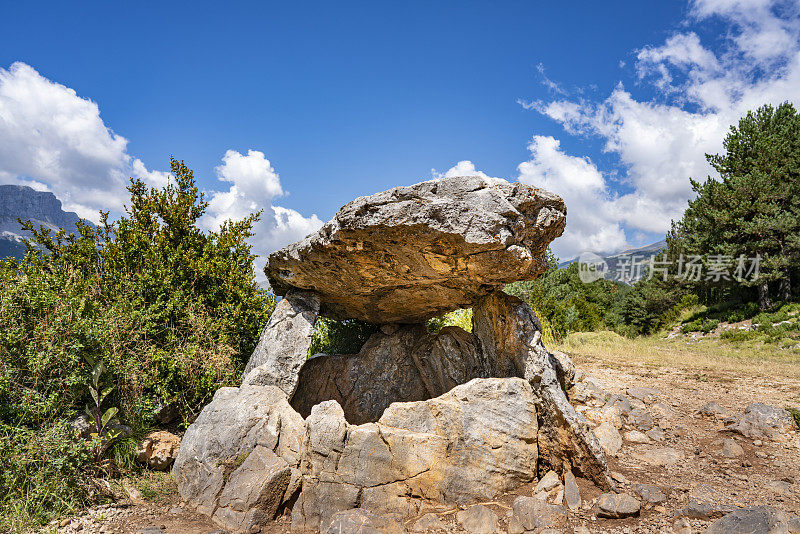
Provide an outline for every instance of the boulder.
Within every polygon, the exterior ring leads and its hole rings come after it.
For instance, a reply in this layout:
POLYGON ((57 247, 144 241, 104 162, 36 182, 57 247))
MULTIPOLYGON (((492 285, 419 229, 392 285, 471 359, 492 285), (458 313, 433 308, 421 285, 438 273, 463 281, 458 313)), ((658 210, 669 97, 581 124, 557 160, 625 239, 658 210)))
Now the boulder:
POLYGON ((171 466, 177 454, 180 447, 181 440, 178 436, 166 431, 154 431, 146 435, 141 442, 137 451, 137 460, 152 469, 161 471, 165 470, 171 466))
POLYGON ((707 403, 700 408, 697 413, 703 416, 712 417, 717 417, 719 418, 727 416, 727 410, 722 406, 717 403, 712 401, 712 402, 707 403))
POLYGON ((623 440, 618 430, 609 422, 605 422, 593 430, 595 436, 607 456, 616 456, 623 444, 623 440))
POLYGON ((276 306, 242 375, 243 383, 264 386, 277 386, 289 397, 293 394, 297 386, 298 377, 301 367, 307 359, 320 306, 319 297, 311 292, 289 291, 286 295, 276 306))
POLYGON ((456 386, 475 378, 493 376, 491 367, 484 357, 476 338, 459 327, 446 327, 438 334, 428 333, 423 325, 403 325, 390 334, 379 332, 373 334, 357 355, 318 355, 308 360, 300 371, 298 388, 291 401, 292 406, 303 416, 308 416, 314 406, 326 400, 335 400, 343 407, 346 420, 353 425, 377 421, 392 402, 404 402, 425 400, 442 395, 456 386))
POLYGON ((752 533, 775 534, 788 534, 790 530, 787 516, 784 512, 776 508, 768 506, 757 506, 749 508, 740 509, 728 514, 712 523, 706 530, 706 534, 748 534, 752 533))
POLYGON ((392 404, 376 423, 349 425, 337 401, 326 401, 314 407, 306 421, 306 433, 302 457, 303 489, 293 509, 293 528, 315 530, 336 512, 358 507, 380 514, 395 513, 405 517, 417 513, 423 503, 469 503, 493 497, 535 480, 537 460, 536 438, 538 429, 534 394, 529 383, 518 378, 472 380, 439 397, 425 401, 392 404))
POLYGON ((289 404, 284 392, 273 386, 244 385, 240 388, 225 387, 218 390, 211 403, 206 406, 184 435, 172 470, 181 498, 197 508, 200 513, 211 516, 218 522, 233 530, 249 528, 251 521, 259 522, 261 518, 272 519, 278 507, 291 499, 299 486, 300 451, 304 433, 304 420, 289 404))
POLYGON ((769 439, 775 441, 783 441, 787 439, 788 434, 794 430, 794 421, 789 412, 784 409, 760 403, 752 403, 745 409, 743 414, 734 418, 726 425, 726 429, 735 432, 752 439, 769 439))
POLYGON ((566 209, 561 198, 541 189, 497 179, 471 176, 437 179, 358 198, 346 205, 317 232, 270 255, 264 270, 276 295, 284 295, 294 287, 320 294, 324 313, 338 318, 355 318, 378 324, 393 323, 419 323, 447 311, 470 307, 480 299, 514 281, 534 279, 546 270, 545 250, 551 241, 562 234, 566 223, 566 209))
POLYGON ((651 503, 660 503, 666 501, 666 497, 658 486, 651 484, 645 484, 637 483, 632 486, 633 491, 644 501, 651 503))

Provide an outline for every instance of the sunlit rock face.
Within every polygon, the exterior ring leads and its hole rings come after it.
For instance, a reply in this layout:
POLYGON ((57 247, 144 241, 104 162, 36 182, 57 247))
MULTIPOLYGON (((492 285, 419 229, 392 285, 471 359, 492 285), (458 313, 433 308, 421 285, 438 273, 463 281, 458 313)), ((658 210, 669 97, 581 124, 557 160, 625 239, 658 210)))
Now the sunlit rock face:
POLYGON ((265 270, 274 291, 280 296, 293 288, 315 291, 321 298, 323 314, 339 318, 354 318, 376 323, 419 323, 447 311, 467 307, 510 282, 535 278, 546 269, 545 252, 551 241, 562 234, 566 221, 566 208, 561 198, 541 189, 497 179, 470 176, 438 179, 358 198, 346 205, 317 232, 270 255, 265 270))

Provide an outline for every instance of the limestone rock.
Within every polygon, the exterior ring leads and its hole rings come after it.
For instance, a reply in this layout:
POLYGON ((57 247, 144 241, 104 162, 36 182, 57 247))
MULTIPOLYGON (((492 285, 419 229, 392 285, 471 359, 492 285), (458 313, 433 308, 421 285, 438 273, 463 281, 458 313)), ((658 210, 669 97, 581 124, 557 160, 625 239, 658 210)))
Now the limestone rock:
POLYGON ((631 452, 631 456, 651 466, 664 467, 675 465, 679 461, 684 458, 683 453, 673 448, 667 447, 655 448, 645 450, 638 450, 631 452))
POLYGON ((697 413, 704 416, 711 417, 725 417, 727 413, 726 409, 714 401, 707 403, 700 408, 697 413))
POLYGON ((493 371, 482 353, 477 340, 473 335, 457 327, 446 327, 438 334, 429 334, 423 325, 403 325, 388 335, 382 332, 373 334, 357 355, 319 355, 308 360, 300 371, 299 386, 290 403, 305 417, 315 405, 326 400, 336 400, 342 407, 348 422, 355 424, 377 421, 391 403, 425 400, 442 395, 456 386, 475 378, 493 376, 493 371))
POLYGON ((744 450, 734 439, 730 438, 723 439, 722 447, 720 453, 723 456, 727 458, 734 458, 740 456, 744 454, 744 450))
POLYGON ((286 461, 265 447, 258 445, 246 458, 241 465, 232 472, 219 497, 218 506, 213 515, 213 519, 223 527, 235 530, 249 527, 253 524, 260 524, 273 519, 282 503, 291 478, 291 470, 286 461))
POLYGON ((443 521, 434 513, 427 513, 415 521, 409 530, 413 533, 426 533, 447 532, 450 530, 447 524, 443 521))
POLYGON ((429 318, 450 310, 470 307, 480 299, 513 281, 534 279, 546 269, 544 254, 549 243, 564 231, 566 209, 561 198, 543 190, 517 183, 512 184, 502 180, 472 176, 437 179, 358 198, 346 205, 317 232, 270 255, 265 270, 274 291, 281 296, 294 287, 320 294, 324 313, 341 318, 356 318, 375 323, 420 323, 429 318))
POLYGON ((726 427, 730 431, 736 432, 746 437, 754 439, 769 439, 775 441, 782 441, 786 439, 788 434, 794 430, 794 421, 792 417, 786 410, 761 403, 753 403, 746 407, 743 414, 733 419, 726 427))
POLYGON ((640 510, 641 505, 637 499, 625 493, 618 494, 610 493, 605 493, 600 495, 597 506, 597 517, 622 518, 638 515, 640 510))
POLYGON ((789 534, 788 520, 784 512, 776 508, 768 506, 755 506, 757 507, 739 509, 725 516, 711 524, 705 532, 709 534, 748 534, 752 533, 775 534, 789 534))
POLYGON ((564 473, 564 500, 568 508, 572 511, 579 510, 582 503, 579 489, 574 475, 571 470, 566 470, 564 473))
POLYGON ((561 482, 558 475, 555 471, 549 470, 545 475, 537 484, 535 488, 534 493, 538 493, 542 491, 549 491, 561 485, 561 482))
POLYGON ((612 456, 616 456, 622 446, 623 440, 618 430, 609 422, 605 422, 593 430, 594 434, 597 438, 600 445, 607 455, 612 456))
MULTIPOLYGON (((289 404, 285 395, 278 387, 245 385, 240 388, 219 388, 211 403, 206 406, 184 435, 172 472, 182 500, 187 501, 204 514, 212 516, 220 505, 238 513, 214 517, 228 524, 238 519, 246 522, 251 514, 269 513, 271 509, 261 508, 265 501, 248 499, 256 507, 251 510, 238 510, 239 505, 222 505, 220 500, 228 483, 238 483, 247 479, 247 473, 240 471, 233 477, 237 469, 252 464, 253 469, 271 469, 275 462, 263 449, 269 450, 282 459, 292 472, 298 469, 300 461, 300 449, 304 433, 304 420, 289 404), (250 460, 251 455, 258 446, 260 452, 250 460)), ((279 487, 284 487, 282 474, 277 480, 274 491, 279 493, 279 487)), ((281 495, 283 502, 292 496, 284 490, 281 495)), ((225 502, 234 502, 232 498, 225 502)))
POLYGON ((181 441, 179 437, 167 431, 154 431, 146 435, 141 442, 137 451, 137 460, 146 465, 152 469, 162 471, 168 469, 172 464, 178 452, 181 441))
POLYGON ((701 502, 695 499, 690 499, 686 506, 673 512, 675 516, 693 519, 698 519, 706 521, 713 519, 719 518, 736 510, 733 506, 717 504, 712 502, 701 502))
POLYGON ((558 472, 563 471, 568 464, 603 488, 611 488, 611 482, 602 448, 583 417, 578 414, 568 400, 557 374, 557 366, 541 342, 541 328, 538 320, 529 306, 517 298, 503 293, 495 293, 479 302, 473 309, 473 333, 480 341, 483 351, 495 368, 495 376, 524 376, 531 384, 536 395, 541 427, 538 438, 539 451, 544 465, 558 472))
POLYGON ((300 369, 307 358, 320 305, 319 297, 311 292, 289 291, 277 305, 261 335, 258 343, 243 373, 243 383, 264 386, 276 386, 290 397, 296 389, 300 369))
POLYGON ((645 502, 654 503, 660 503, 666 501, 666 497, 658 486, 650 484, 643 484, 637 483, 632 486, 633 491, 645 502))
POLYGON ((402 522, 395 517, 389 516, 381 516, 362 509, 353 509, 334 513, 329 522, 325 528, 320 531, 327 534, 405 534, 406 530, 402 522))
POLYGON ((536 474, 538 425, 534 394, 529 383, 521 378, 490 378, 472 380, 439 397, 425 401, 392 404, 377 422, 358 425, 348 425, 341 407, 334 401, 326 401, 314 407, 306 421, 306 434, 302 464, 304 478, 303 489, 293 509, 293 528, 314 530, 337 511, 360 507, 378 514, 396 513, 404 517, 418 512, 418 507, 425 502, 470 503, 512 490, 533 480, 536 474))
POLYGON ((488 507, 481 505, 474 505, 456 513, 456 519, 459 525, 466 531, 471 534, 494 534, 499 531, 498 518, 496 514, 488 507))
POLYGON ((650 442, 650 438, 645 434, 637 430, 632 430, 624 433, 624 439, 629 442, 634 443, 642 444, 650 442))
POLYGON ((567 516, 565 508, 562 506, 549 504, 533 497, 519 496, 514 501, 512 507, 513 514, 509 525, 513 521, 525 531, 531 531, 538 532, 545 529, 552 528, 560 528, 566 525, 567 516))

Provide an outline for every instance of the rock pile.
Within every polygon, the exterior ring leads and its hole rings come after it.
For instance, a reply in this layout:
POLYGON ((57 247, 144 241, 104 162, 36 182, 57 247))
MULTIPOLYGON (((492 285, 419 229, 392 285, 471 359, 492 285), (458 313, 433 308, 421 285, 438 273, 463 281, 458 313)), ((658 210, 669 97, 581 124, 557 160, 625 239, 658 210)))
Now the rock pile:
MULTIPOLYGON (((565 392, 575 373, 566 355, 550 354, 541 343, 541 327, 532 310, 523 302, 502 292, 505 283, 537 277, 547 266, 543 256, 549 243, 564 230, 566 210, 560 197, 530 186, 474 176, 435 180, 355 199, 316 233, 271 255, 265 270, 276 293, 282 296, 245 371, 241 388, 222 388, 185 434, 173 471, 182 497, 229 530, 248 530, 290 510, 294 530, 319 530, 384 514, 406 517, 433 503, 468 504, 512 490, 549 471, 580 474, 607 490, 612 487, 602 448, 584 420, 569 403, 565 392), (367 320, 381 326, 357 354, 307 356, 318 316, 367 320), (473 308, 472 332, 451 326, 434 335, 425 330, 424 321, 444 312, 465 307, 473 308)), ((531 522, 523 505, 514 506, 523 529, 531 522)), ((483 512, 478 509, 458 520, 468 523, 483 512)), ((652 393, 644 390, 640 396, 651 402, 652 393)))

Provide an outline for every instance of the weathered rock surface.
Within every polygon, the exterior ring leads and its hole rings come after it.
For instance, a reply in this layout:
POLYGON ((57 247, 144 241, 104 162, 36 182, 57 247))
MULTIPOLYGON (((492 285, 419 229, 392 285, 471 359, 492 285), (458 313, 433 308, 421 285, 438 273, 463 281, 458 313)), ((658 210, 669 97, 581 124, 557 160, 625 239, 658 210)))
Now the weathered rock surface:
POLYGON ((338 512, 333 515, 327 525, 320 531, 326 534, 406 534, 406 529, 403 524, 398 518, 390 516, 383 516, 361 509, 354 509, 338 512))
POLYGON ((549 243, 564 231, 566 207, 560 197, 541 189, 502 180, 472 176, 438 179, 358 198, 346 205, 317 232, 270 255, 265 270, 274 291, 281 296, 294 287, 314 291, 321 296, 324 313, 343 318, 356 318, 375 323, 420 323, 431 317, 454 309, 471 307, 475 302, 510 282, 535 278, 547 268, 544 253, 549 243))
POLYGON ((538 320, 529 306, 517 298, 503 293, 495 293, 479 302, 473 309, 473 333, 480 341, 484 353, 493 364, 496 376, 524 376, 531 384, 536 395, 540 424, 538 439, 540 457, 543 461, 541 466, 562 472, 571 466, 584 476, 604 488, 612 487, 604 453, 597 439, 590 430, 584 418, 578 414, 568 400, 557 373, 558 365, 544 347, 541 341, 541 328, 538 320))
POLYGON ((520 496, 515 499, 512 505, 512 516, 509 522, 509 532, 516 532, 520 533, 528 531, 539 532, 545 529, 557 529, 565 526, 567 519, 566 509, 562 506, 550 504, 532 497, 520 496))
POLYGON ((310 292, 290 291, 277 305, 267 325, 262 332, 258 343, 243 373, 243 383, 264 386, 276 386, 290 397, 296 389, 300 369, 306 360, 313 336, 315 323, 319 313, 320 303, 318 296, 310 292))
POLYGON ((641 505, 639 501, 630 495, 623 493, 619 494, 609 493, 600 494, 597 505, 597 517, 620 518, 633 516, 639 514, 641 505))
POLYGON ((739 509, 725 516, 711 524, 705 532, 709 534, 749 534, 753 533, 766 534, 790 534, 787 516, 782 510, 768 506, 758 506, 756 507, 739 509))
POLYGON ((179 437, 167 431, 155 431, 147 434, 143 439, 137 451, 137 460, 152 469, 162 471, 168 469, 172 464, 179 450, 181 441, 179 437))
POLYGON ((288 403, 285 393, 276 387, 245 385, 240 388, 220 388, 211 403, 204 408, 197 419, 186 431, 172 471, 182 498, 229 529, 247 529, 252 522, 273 518, 278 507, 292 497, 299 487, 299 470, 301 445, 304 433, 304 420, 288 403))
POLYGON ((646 484, 636 483, 638 484, 633 484, 632 489, 643 501, 651 503, 660 503, 666 501, 666 497, 658 486, 651 484, 646 484))
POLYGON ((494 376, 492 368, 483 354, 476 338, 459 327, 446 327, 438 334, 429 334, 423 325, 405 325, 388 335, 380 331, 373 334, 357 355, 319 355, 308 360, 301 369, 298 388, 290 403, 304 416, 308 416, 313 406, 325 400, 336 400, 342 407, 348 422, 355 424, 377 421, 391 403, 425 400, 442 395, 453 388, 474 378, 494 376))
POLYGON ((564 500, 567 506, 571 511, 575 511, 580 508, 582 501, 576 479, 571 470, 566 470, 564 473, 564 500))
POLYGON ((304 487, 293 509, 293 528, 314 530, 336 512, 358 507, 380 514, 395 513, 405 516, 416 513, 423 502, 466 503, 489 498, 534 480, 536 474, 538 426, 534 395, 530 384, 519 378, 499 379, 474 379, 430 401, 391 404, 377 423, 349 425, 340 406, 334 401, 327 401, 314 407, 306 421, 307 430, 302 461, 304 487))
POLYGON ((794 421, 789 412, 783 409, 761 403, 752 403, 745 409, 743 414, 734 418, 726 425, 727 429, 753 439, 769 439, 775 441, 784 441, 794 428, 794 421))
POLYGON ((474 505, 460 511, 456 515, 456 519, 459 525, 467 532, 471 534, 493 534, 500 532, 498 518, 494 511, 487 507, 482 505, 474 505))

